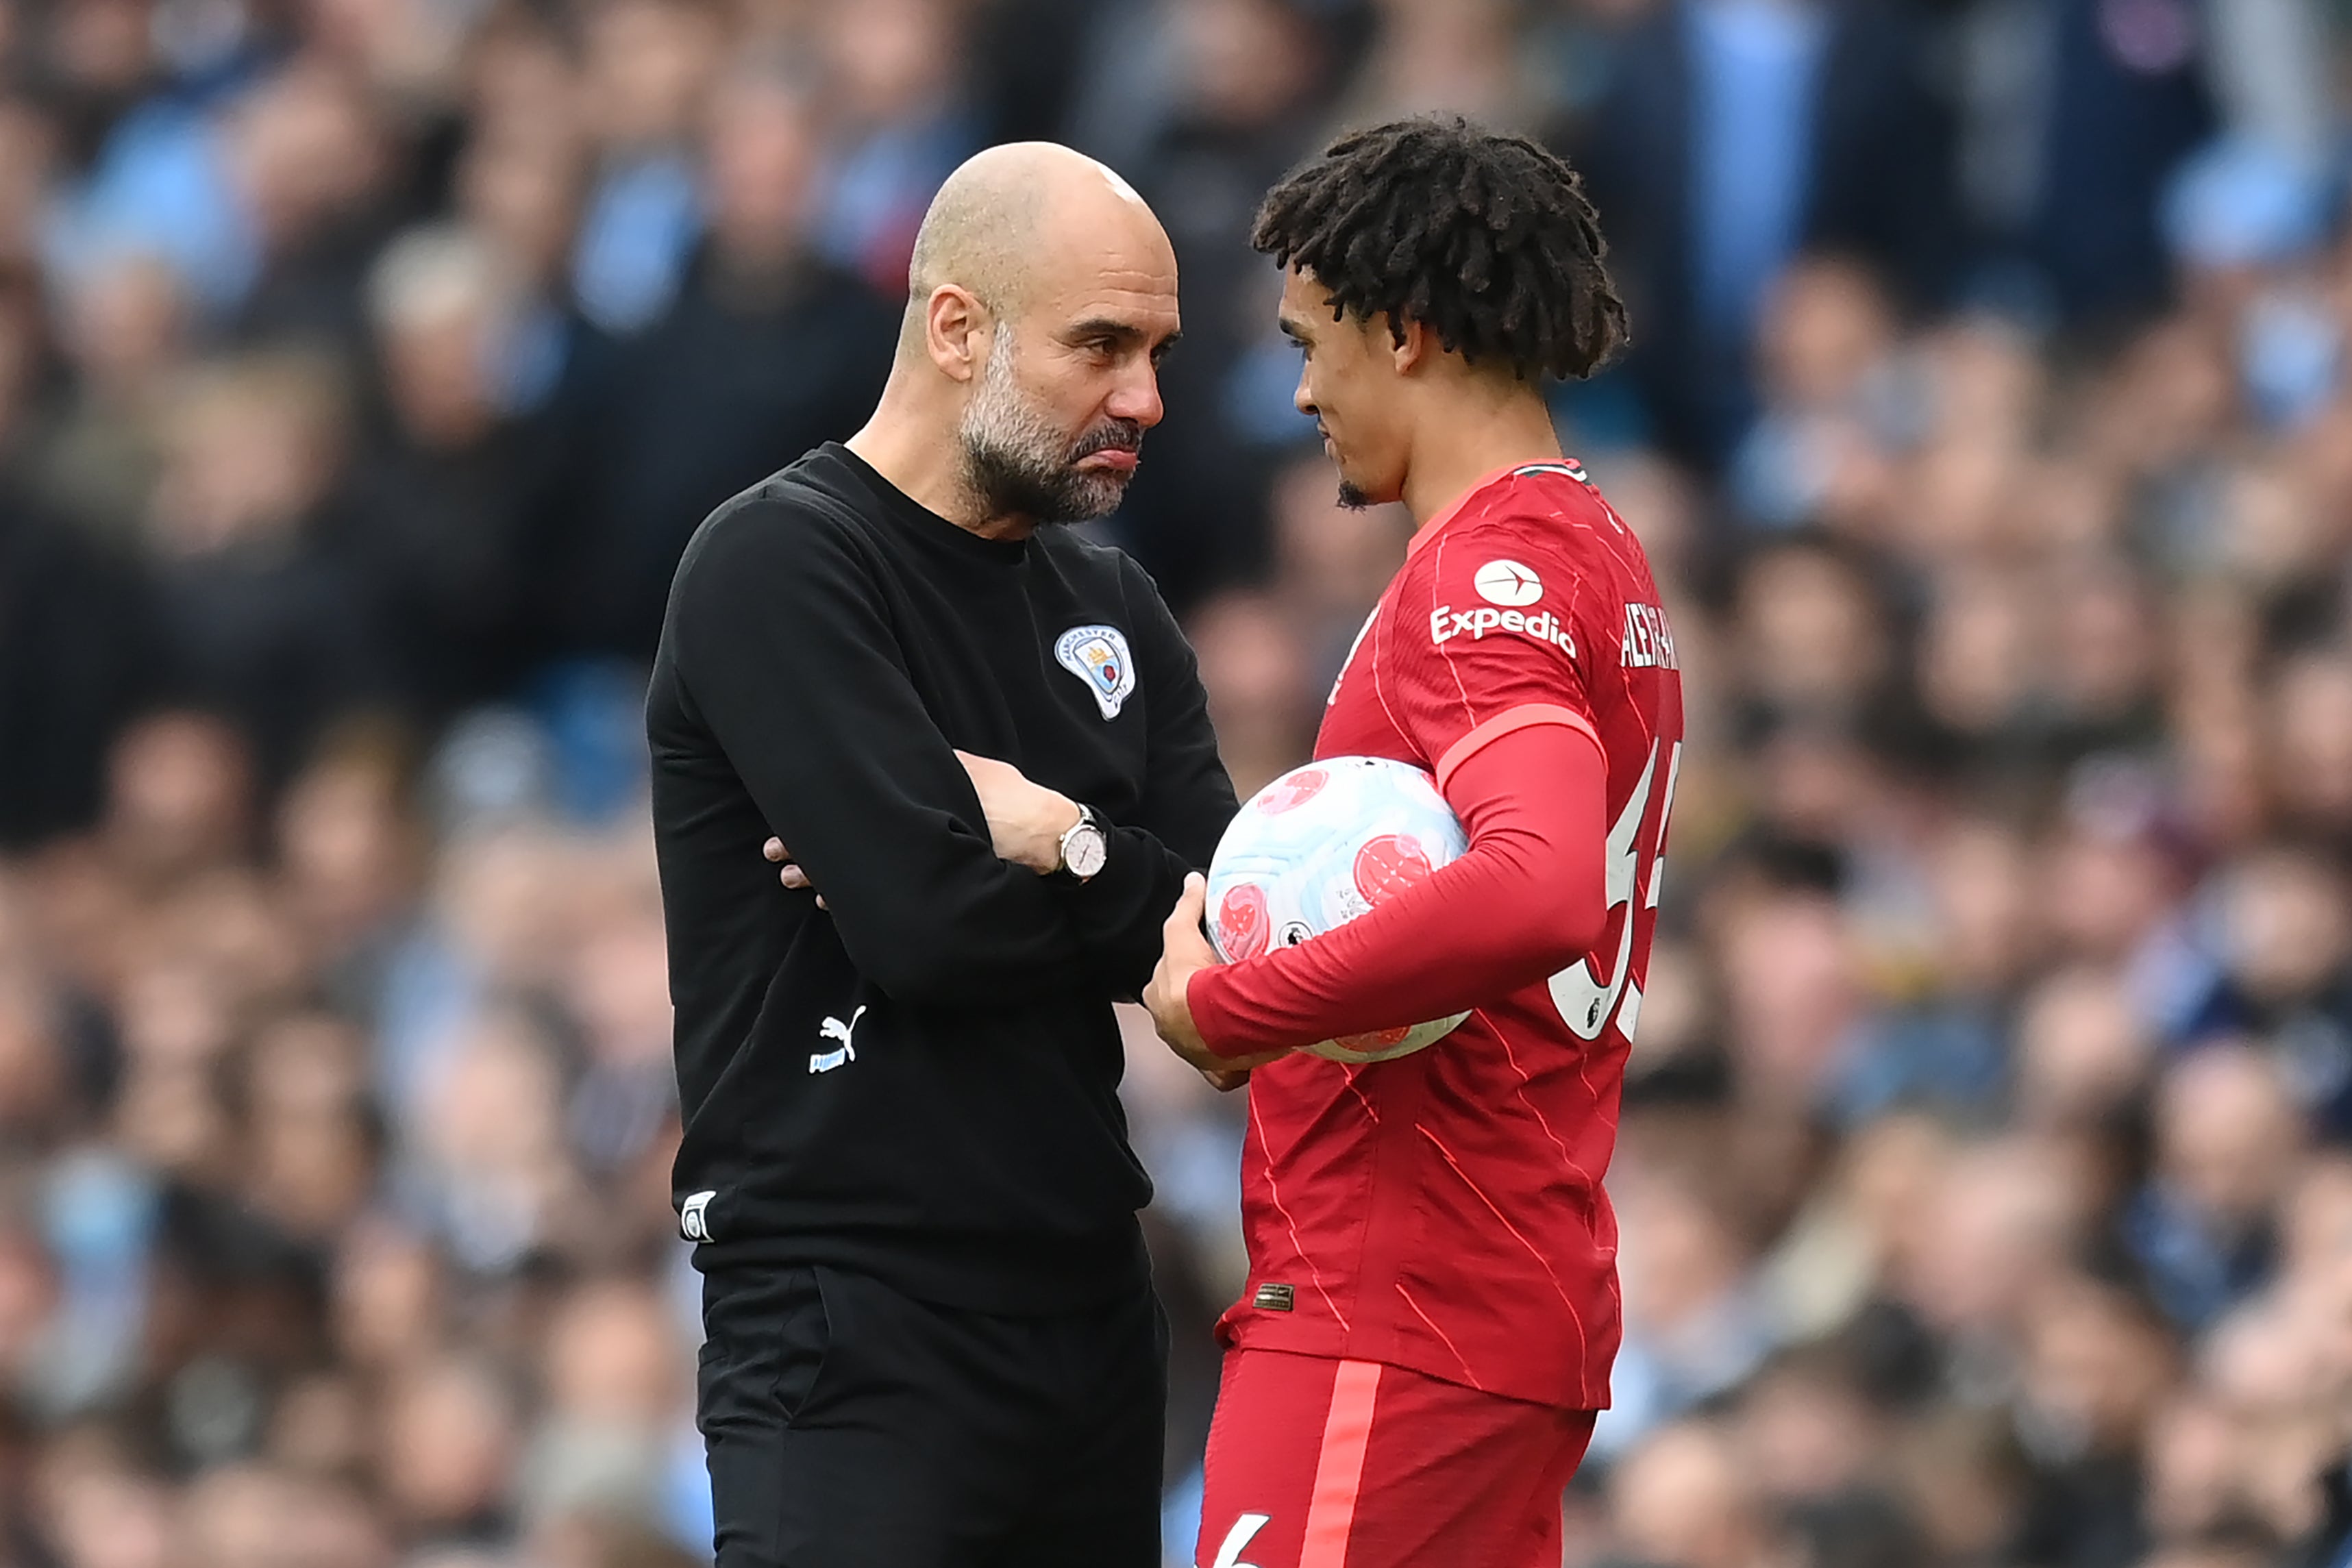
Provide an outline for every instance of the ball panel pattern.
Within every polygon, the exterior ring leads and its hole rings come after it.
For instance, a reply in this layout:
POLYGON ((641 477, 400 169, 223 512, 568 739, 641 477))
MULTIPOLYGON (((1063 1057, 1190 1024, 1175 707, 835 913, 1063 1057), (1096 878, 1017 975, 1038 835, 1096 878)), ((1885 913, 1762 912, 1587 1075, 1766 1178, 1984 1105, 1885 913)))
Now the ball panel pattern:
MULTIPOLYGON (((1466 850, 1466 837, 1427 772, 1395 759, 1351 757, 1325 759, 1288 772, 1259 790, 1237 815, 1213 857, 1209 880, 1212 943, 1224 962, 1254 956, 1274 946, 1292 946, 1344 924, 1432 874, 1466 850)), ((1426 1048, 1467 1019, 1464 1015, 1361 1033, 1308 1048, 1317 1053, 1349 1064, 1382 1061, 1426 1048)))

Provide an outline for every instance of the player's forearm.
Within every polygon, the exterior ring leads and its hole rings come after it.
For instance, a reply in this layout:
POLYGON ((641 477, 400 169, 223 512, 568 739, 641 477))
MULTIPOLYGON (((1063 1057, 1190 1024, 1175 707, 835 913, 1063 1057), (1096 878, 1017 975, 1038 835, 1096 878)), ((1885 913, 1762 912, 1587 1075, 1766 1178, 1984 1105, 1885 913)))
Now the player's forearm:
POLYGON ((1572 960, 1574 938, 1551 934, 1559 925, 1542 913, 1479 919, 1480 910, 1526 908, 1536 880, 1465 856, 1419 889, 1312 942, 1196 975, 1186 992, 1196 1024, 1211 1048, 1223 1055, 1240 1056, 1450 1016, 1520 990, 1572 960))
POLYGON ((1195 975, 1186 991, 1194 1021, 1213 1051, 1238 1056, 1449 1016, 1506 997, 1566 967, 1598 944, 1606 915, 1603 894, 1604 787, 1599 753, 1586 737, 1556 726, 1509 735, 1465 762, 1449 781, 1448 795, 1472 835, 1468 852, 1425 881, 1311 942, 1195 975))

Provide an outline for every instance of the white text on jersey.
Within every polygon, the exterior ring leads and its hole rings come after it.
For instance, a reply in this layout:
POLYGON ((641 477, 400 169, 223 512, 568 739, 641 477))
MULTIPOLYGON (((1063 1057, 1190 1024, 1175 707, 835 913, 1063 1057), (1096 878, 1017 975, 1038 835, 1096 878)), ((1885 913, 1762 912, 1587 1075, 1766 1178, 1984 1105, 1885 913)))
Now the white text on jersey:
POLYGON ((1576 655, 1575 644, 1567 626, 1549 609, 1531 615, 1517 610, 1500 610, 1482 607, 1456 613, 1447 604, 1431 612, 1430 630, 1433 644, 1441 645, 1457 636, 1468 634, 1474 641, 1480 640, 1491 630, 1528 636, 1562 649, 1573 659, 1576 655))
POLYGON ((1655 605, 1628 602, 1622 648, 1624 667, 1654 667, 1679 670, 1674 640, 1663 610, 1655 605))

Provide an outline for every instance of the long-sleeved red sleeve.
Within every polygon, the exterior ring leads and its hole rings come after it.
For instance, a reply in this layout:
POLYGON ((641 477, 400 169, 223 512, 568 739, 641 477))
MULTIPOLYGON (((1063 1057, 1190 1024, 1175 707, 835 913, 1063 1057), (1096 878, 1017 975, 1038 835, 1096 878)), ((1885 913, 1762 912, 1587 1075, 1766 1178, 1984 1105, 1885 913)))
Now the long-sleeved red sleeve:
POLYGON ((1444 783, 1444 797, 1465 826, 1469 842, 1465 854, 1356 919, 1302 944, 1195 973, 1187 988, 1187 1001, 1204 1041, 1220 1055, 1243 1056, 1449 1016, 1510 994, 1566 967, 1598 945, 1605 924, 1606 765, 1589 729, 1539 721, 1499 735, 1456 765, 1444 783))

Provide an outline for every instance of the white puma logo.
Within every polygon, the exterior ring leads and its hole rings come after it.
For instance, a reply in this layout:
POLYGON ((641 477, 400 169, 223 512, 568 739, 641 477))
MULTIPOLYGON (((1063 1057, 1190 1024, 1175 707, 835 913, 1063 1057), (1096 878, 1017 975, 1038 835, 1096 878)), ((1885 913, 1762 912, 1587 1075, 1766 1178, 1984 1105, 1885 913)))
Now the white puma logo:
POLYGON ((821 1039, 837 1040, 842 1042, 840 1049, 826 1052, 811 1053, 808 1071, 812 1074, 827 1072, 856 1060, 854 1031, 867 1007, 861 1004, 846 1023, 828 1015, 820 1025, 821 1039))

